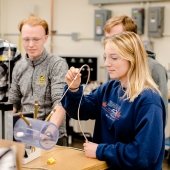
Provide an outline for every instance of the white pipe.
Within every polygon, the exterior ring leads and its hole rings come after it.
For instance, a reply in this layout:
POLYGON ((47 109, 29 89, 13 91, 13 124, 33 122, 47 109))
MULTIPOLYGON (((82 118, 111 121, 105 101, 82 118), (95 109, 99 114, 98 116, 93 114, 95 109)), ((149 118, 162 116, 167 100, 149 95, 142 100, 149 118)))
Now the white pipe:
POLYGON ((3 36, 3 22, 2 18, 3 10, 3 5, 2 0, 0 0, 0 38, 4 37, 3 36))
POLYGON ((0 38, 5 39, 5 35, 4 32, 6 29, 5 30, 6 22, 6 17, 7 13, 6 15, 7 7, 7 0, 6 1, 2 0, 0 0, 0 38))
POLYGON ((51 11, 50 9, 51 15, 51 25, 50 23, 51 28, 49 32, 50 36, 51 34, 51 38, 50 41, 51 39, 50 44, 50 50, 52 54, 53 52, 53 32, 54 18, 54 0, 51 0, 51 11))

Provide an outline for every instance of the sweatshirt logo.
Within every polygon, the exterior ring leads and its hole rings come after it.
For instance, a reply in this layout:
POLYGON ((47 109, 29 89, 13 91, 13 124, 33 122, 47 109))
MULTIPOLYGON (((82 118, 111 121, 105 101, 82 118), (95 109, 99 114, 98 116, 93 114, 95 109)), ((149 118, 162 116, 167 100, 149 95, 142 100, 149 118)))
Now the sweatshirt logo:
POLYGON ((44 75, 40 75, 38 79, 38 84, 41 85, 45 85, 46 79, 44 75))
POLYGON ((107 102, 103 102, 102 104, 102 108, 106 111, 106 116, 110 119, 116 121, 114 120, 119 120, 121 116, 120 107, 120 106, 115 103, 114 103, 111 101, 110 100, 107 104, 107 102))

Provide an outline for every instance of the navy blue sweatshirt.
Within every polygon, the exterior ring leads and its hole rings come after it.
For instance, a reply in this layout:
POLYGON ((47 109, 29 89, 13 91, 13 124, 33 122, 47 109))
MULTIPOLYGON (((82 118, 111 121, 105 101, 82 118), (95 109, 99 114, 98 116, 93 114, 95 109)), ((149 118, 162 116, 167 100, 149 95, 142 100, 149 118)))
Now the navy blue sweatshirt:
MULTIPOLYGON (((99 144, 97 148, 96 155, 98 159, 106 161, 111 169, 122 170, 162 170, 162 163, 164 155, 164 137, 165 115, 165 108, 162 99, 158 93, 150 89, 145 90, 132 102, 122 99, 122 95, 124 94, 124 90, 118 81, 109 81, 90 93, 89 95, 84 96, 81 103, 80 114, 80 120, 96 119, 93 137, 93 142, 97 143, 99 144)), ((77 119, 77 110, 83 90, 81 86, 79 91, 75 92, 68 91, 66 95, 62 100, 62 104, 71 118, 77 119)), ((68 89, 66 85, 65 90, 68 89)))

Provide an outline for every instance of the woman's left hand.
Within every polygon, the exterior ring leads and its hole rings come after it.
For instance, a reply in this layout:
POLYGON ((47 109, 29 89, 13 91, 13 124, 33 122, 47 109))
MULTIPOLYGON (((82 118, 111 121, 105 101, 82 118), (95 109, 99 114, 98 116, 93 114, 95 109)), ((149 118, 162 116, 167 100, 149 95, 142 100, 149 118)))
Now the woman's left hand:
POLYGON ((89 141, 86 142, 83 144, 84 150, 86 156, 92 158, 96 158, 96 152, 98 144, 91 142, 87 142, 89 141))

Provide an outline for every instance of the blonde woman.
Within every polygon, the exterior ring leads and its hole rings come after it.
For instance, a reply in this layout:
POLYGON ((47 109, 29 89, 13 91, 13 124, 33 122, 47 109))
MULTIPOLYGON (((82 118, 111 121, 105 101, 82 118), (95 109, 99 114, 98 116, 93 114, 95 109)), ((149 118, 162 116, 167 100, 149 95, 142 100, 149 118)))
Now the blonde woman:
MULTIPOLYGON (((164 153, 164 136, 165 114, 165 108, 159 91, 149 72, 147 61, 147 56, 141 40, 137 34, 130 32, 125 32, 118 35, 105 39, 104 44, 104 63, 112 80, 109 81, 90 93, 89 95, 83 96, 80 109, 80 119, 84 120, 91 119, 96 119, 93 138, 92 142, 87 141, 83 144, 86 157, 95 158, 106 161, 110 169, 123 170, 161 170, 164 153)), ((80 84, 81 80, 81 75, 79 73, 79 69, 71 67, 66 76, 66 83, 70 88, 62 102, 63 106, 71 117, 77 119, 77 110, 80 99, 83 92, 83 88, 80 84), (78 75, 73 84, 71 83, 77 74, 78 75)))
MULTIPOLYGON (((156 55, 154 52, 147 50, 146 49, 147 54, 147 58, 149 66, 149 69, 151 73, 151 75, 153 79, 158 86, 165 105, 167 118, 168 116, 168 95, 167 97, 168 91, 168 86, 167 81, 168 83, 168 77, 167 72, 164 66, 159 63, 156 59, 156 55)), ((122 15, 120 16, 115 16, 110 18, 106 23, 104 27, 104 30, 105 36, 109 37, 122 32, 127 31, 137 33, 137 26, 133 19, 130 17, 126 15, 122 15)))

